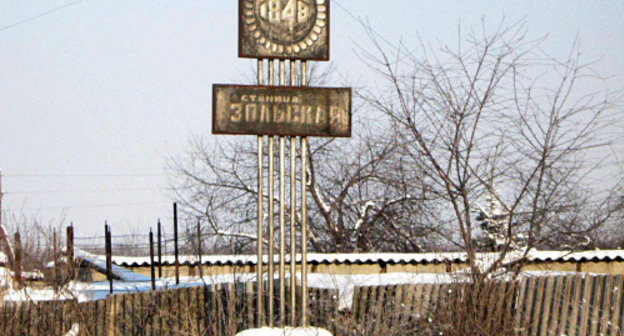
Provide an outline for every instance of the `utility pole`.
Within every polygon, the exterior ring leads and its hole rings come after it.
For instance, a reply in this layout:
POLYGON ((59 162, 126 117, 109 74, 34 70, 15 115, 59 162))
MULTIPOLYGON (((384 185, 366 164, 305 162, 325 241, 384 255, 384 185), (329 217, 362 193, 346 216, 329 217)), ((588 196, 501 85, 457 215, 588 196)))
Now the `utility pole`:
POLYGON ((2 183, 2 172, 0 168, 0 226, 2 226, 2 200, 3 196, 2 183))
POLYGON ((24 285, 24 281, 22 269, 22 254, 21 239, 20 235, 19 230, 15 233, 14 240, 16 246, 15 249, 15 265, 14 276, 15 282, 17 286, 17 289, 21 289, 24 285))
POLYGON ((4 241, 4 249, 7 256, 9 269, 14 270, 14 261, 15 259, 12 247, 8 236, 5 230, 2 220, 2 200, 3 196, 2 183, 2 173, 0 169, 0 244, 4 241))
POLYGON ((178 228, 177 207, 177 203, 173 203, 173 216, 174 228, 173 226, 174 234, 174 247, 175 269, 175 282, 177 286, 179 283, 179 260, 178 239, 178 228))
POLYGON ((2 200, 3 196, 2 183, 2 172, 0 168, 0 228, 2 225, 2 200))
POLYGON ((150 260, 151 282, 152 290, 156 290, 155 281, 155 277, 154 256, 154 250, 153 233, 151 228, 150 227, 149 236, 149 242, 150 260))
POLYGON ((74 237, 73 222, 72 221, 68 227, 67 225, 66 232, 66 253, 68 269, 70 279, 74 280, 76 273, 75 274, 74 253, 74 237))
POLYGON ((162 279, 162 261, 161 240, 161 224, 160 219, 158 219, 157 228, 157 244, 158 264, 158 277, 162 279))
POLYGON ((200 219, 198 216, 197 221, 197 241, 198 247, 197 251, 198 255, 198 261, 199 273, 200 279, 204 280, 203 279, 202 262, 202 248, 201 243, 202 245, 201 232, 201 228, 200 219))
POLYGON ((112 295, 114 290, 113 286, 112 265, 112 243, 111 236, 110 227, 105 221, 105 237, 106 269, 107 279, 109 282, 109 291, 112 295))
POLYGON ((53 231, 53 260, 54 264, 53 271, 53 284, 55 291, 57 291, 59 286, 59 265, 57 243, 57 232, 55 228, 53 231))

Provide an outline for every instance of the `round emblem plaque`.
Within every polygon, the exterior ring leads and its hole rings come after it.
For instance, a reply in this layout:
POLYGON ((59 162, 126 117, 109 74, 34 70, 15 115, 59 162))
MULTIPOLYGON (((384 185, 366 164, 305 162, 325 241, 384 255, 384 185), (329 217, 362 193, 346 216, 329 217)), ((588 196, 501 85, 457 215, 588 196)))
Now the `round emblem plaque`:
POLYGON ((321 60, 328 59, 328 33, 329 11, 328 0, 241 0, 240 53, 242 57, 267 57, 286 58, 317 59, 321 60))

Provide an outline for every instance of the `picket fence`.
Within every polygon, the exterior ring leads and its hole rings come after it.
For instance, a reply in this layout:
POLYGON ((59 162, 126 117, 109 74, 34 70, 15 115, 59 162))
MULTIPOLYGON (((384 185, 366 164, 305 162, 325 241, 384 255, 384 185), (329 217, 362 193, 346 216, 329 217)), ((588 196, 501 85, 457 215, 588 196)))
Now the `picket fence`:
MULTIPOLYGON (((432 330, 436 328, 442 333, 469 318, 476 318, 489 330, 514 330, 516 335, 537 336, 609 336, 624 335, 624 296, 622 292, 624 276, 574 275, 529 277, 516 282, 494 282, 488 287, 477 289, 462 283, 354 287, 352 310, 338 313, 338 293, 334 290, 310 288, 310 321, 312 325, 326 328, 336 335, 388 335, 388 330, 432 330), (477 317, 466 315, 466 306, 478 306, 480 313, 477 317)), ((196 287, 128 294, 109 295, 107 299, 82 303, 73 301, 7 304, 0 310, 0 335, 63 335, 77 322, 80 326, 80 335, 102 336, 121 335, 233 335, 238 331, 258 325, 252 283, 196 287)), ((279 316, 278 304, 274 315, 279 316)))

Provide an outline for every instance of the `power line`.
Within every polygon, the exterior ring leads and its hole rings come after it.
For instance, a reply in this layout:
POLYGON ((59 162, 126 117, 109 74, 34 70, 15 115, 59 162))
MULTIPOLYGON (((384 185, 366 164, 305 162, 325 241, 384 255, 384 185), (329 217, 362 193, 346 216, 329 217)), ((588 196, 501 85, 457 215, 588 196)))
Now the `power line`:
POLYGON ((0 27, 0 31, 8 30, 17 26, 34 20, 61 10, 77 4, 85 0, 78 0, 73 2, 72 2, 46 11, 29 18, 10 24, 6 26, 0 27))
POLYGON ((146 173, 142 174, 12 174, 4 175, 5 177, 16 178, 72 178, 95 177, 141 177, 164 176, 168 176, 167 174, 159 173, 146 173))
MULTIPOLYGON (((147 234, 124 234, 120 235, 111 235, 111 238, 143 238, 147 236, 147 234)), ((96 236, 74 236, 74 240, 90 240, 103 239, 106 237, 103 235, 98 235, 96 236)))
MULTIPOLYGON (((147 202, 143 203, 132 203, 110 204, 104 204, 72 205, 68 205, 52 207, 48 207, 25 209, 19 209, 19 211, 28 211, 30 212, 44 210, 70 209, 73 208, 89 208, 110 207, 114 207, 137 206, 148 206, 155 205, 170 204, 170 202, 147 202)), ((3 211, 9 211, 8 209, 3 211)))
POLYGON ((35 190, 19 191, 15 191, 5 192, 5 195, 14 194, 42 194, 49 193, 89 193, 94 192, 92 193, 103 192, 115 192, 138 191, 142 191, 165 190, 173 190, 169 188, 120 188, 118 189, 85 189, 63 190, 35 190))
MULTIPOLYGON (((342 5, 337 1, 333 2, 341 9, 348 14, 351 18, 377 36, 384 42, 393 48, 399 51, 401 50, 401 48, 391 42, 381 34, 374 29, 368 24, 365 22, 359 17, 342 5)), ((407 55, 411 55, 413 53, 411 52, 406 52, 407 55)))

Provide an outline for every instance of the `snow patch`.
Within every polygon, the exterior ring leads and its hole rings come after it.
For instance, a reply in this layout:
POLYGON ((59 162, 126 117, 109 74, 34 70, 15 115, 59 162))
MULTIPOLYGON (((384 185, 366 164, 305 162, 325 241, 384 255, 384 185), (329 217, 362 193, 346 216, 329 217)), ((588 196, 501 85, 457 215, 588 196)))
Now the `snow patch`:
POLYGON ((353 302, 354 287, 411 284, 440 283, 455 283, 465 278, 444 274, 412 273, 396 273, 339 275, 315 273, 308 274, 307 282, 309 287, 316 288, 320 288, 333 289, 338 291, 339 310, 350 309, 353 302))
MULTIPOLYGON (((462 278, 445 274, 390 273, 376 274, 340 275, 316 273, 308 274, 308 287, 313 288, 335 289, 338 293, 339 309, 348 309, 352 306, 354 287, 359 286, 375 286, 409 284, 440 283, 448 283, 462 281, 462 278)), ((19 291, 10 290, 5 293, 4 301, 35 301, 68 300, 75 299, 80 302, 103 299, 109 294, 109 283, 105 281, 87 283, 79 282, 71 282, 59 292, 55 292, 52 288, 44 289, 38 289, 26 288, 19 291)), ((256 273, 243 273, 241 274, 223 274, 200 277, 180 277, 180 284, 176 285, 174 278, 156 279, 156 289, 169 289, 201 286, 214 284, 237 283, 244 283, 256 280, 256 273)), ((118 294, 137 292, 151 291, 151 281, 131 282, 113 281, 113 293, 118 294)), ((300 273, 297 279, 300 283, 300 273)))
POLYGON ((332 207, 331 206, 327 204, 322 195, 316 187, 316 186, 317 185, 313 186, 318 197, 318 200, 322 209, 324 213, 330 213, 332 209, 332 207))
MULTIPOLYGON (((12 283, 12 279, 14 278, 15 273, 12 271, 4 267, 0 267, 0 287, 11 287, 12 283)), ((34 272, 22 272, 22 278, 26 280, 42 280, 44 277, 43 273, 37 271, 34 272)))
POLYGON ((69 332, 64 335, 65 336, 78 336, 79 334, 79 324, 75 323, 73 323, 71 328, 69 332))
POLYGON ((355 224, 354 227, 356 231, 360 229, 360 228, 363 223, 363 221, 366 216, 369 209, 375 207, 376 203, 372 201, 367 201, 360 209, 360 211, 358 219, 355 224))
POLYGON ((326 330, 321 328, 311 327, 302 327, 292 328, 294 327, 276 328, 264 327, 262 328, 258 328, 245 330, 240 332, 235 335, 238 336, 333 336, 330 332, 326 330))
POLYGON ((19 290, 10 289, 3 293, 3 300, 7 302, 23 302, 54 301, 59 301, 72 300, 76 299, 80 302, 89 300, 89 296, 84 293, 75 293, 71 291, 56 291, 51 288, 37 289, 27 287, 19 290))

